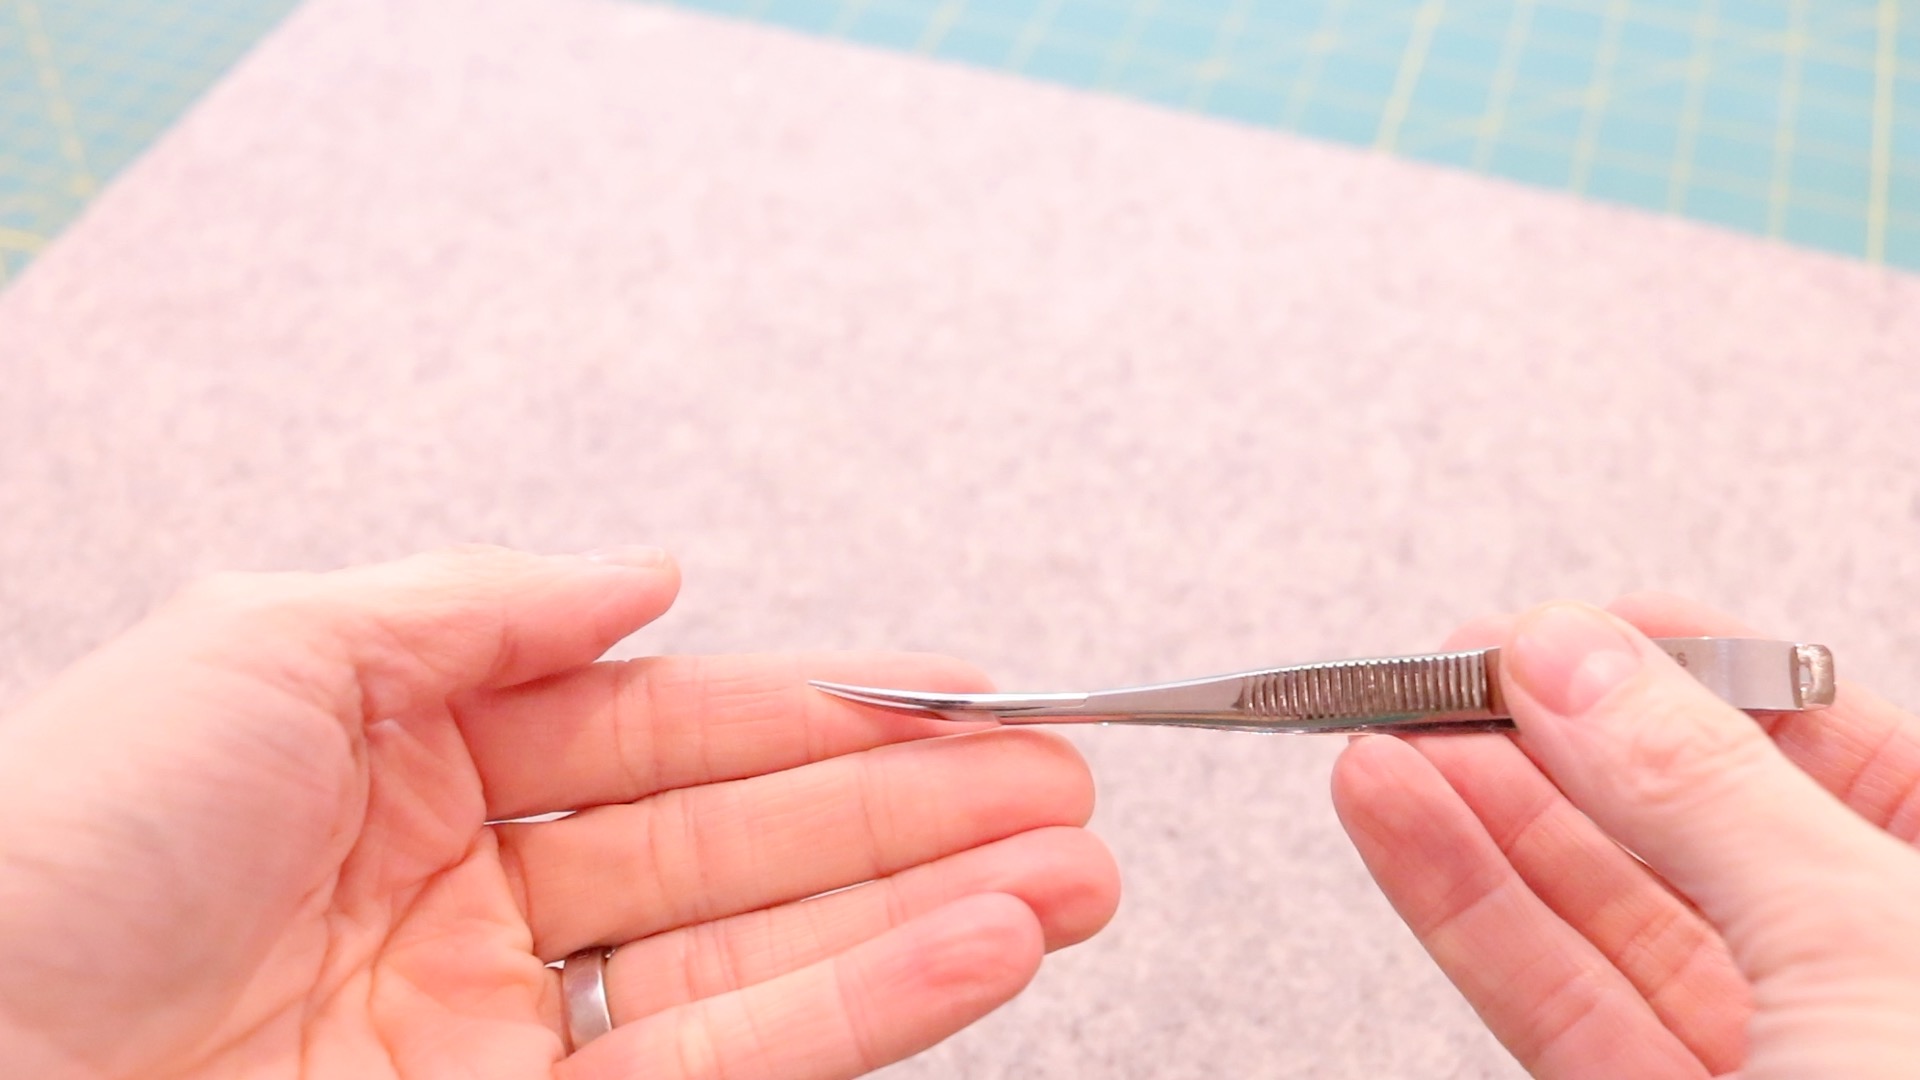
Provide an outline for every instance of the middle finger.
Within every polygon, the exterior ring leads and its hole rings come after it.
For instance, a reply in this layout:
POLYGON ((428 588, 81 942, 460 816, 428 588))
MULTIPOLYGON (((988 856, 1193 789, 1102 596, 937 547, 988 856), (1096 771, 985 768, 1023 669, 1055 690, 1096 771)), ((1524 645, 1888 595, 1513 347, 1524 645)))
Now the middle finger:
POLYGON ((1091 775, 1075 749, 1060 737, 1030 730, 996 729, 975 734, 895 744, 754 778, 667 791, 633 804, 597 807, 558 821, 496 825, 502 861, 518 889, 539 956, 550 961, 592 944, 614 944, 859 883, 1035 828, 1086 824, 1094 805, 1091 775))
POLYGON ((1564 797, 1511 740, 1500 735, 1430 735, 1409 739, 1463 800, 1527 887, 1558 916, 1590 942, 1644 997, 1656 1015, 1716 1076, 1739 1065, 1750 993, 1725 944, 1704 920, 1564 797))
MULTIPOLYGON (((1702 918, 1572 804, 1510 737, 1478 735, 1421 735, 1408 739, 1463 800, 1528 888, 1565 922, 1589 941, 1644 997, 1657 1016, 1714 1074, 1736 1067, 1743 1049, 1749 992, 1724 943, 1702 918)), ((1449 637, 1446 649, 1494 646, 1510 634, 1513 618, 1502 616, 1473 623, 1449 637)))

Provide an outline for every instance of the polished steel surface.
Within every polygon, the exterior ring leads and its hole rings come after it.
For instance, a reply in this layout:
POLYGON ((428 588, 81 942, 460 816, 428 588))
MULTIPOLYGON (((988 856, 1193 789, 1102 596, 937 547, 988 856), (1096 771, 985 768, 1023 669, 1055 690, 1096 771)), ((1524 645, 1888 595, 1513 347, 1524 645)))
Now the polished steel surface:
MULTIPOLYGON (((1031 694, 961 694, 863 687, 815 681, 816 688, 861 703, 966 719, 989 713, 1008 723, 1129 723, 1291 733, 1322 733, 1376 730, 1481 730, 1511 725, 1498 678, 1498 648, 1397 657, 1302 664, 1172 683, 1105 691, 1031 694)), ((1758 639, 1700 637, 1655 639, 1655 644, 1720 698, 1747 711, 1802 711, 1831 705, 1835 690, 1831 652, 1825 646, 1758 639)))

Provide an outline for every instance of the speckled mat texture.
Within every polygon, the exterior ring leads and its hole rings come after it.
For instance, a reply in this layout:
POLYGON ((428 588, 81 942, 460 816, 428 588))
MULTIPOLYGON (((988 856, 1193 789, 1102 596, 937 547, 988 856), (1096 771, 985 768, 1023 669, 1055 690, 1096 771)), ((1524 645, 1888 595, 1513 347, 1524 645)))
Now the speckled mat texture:
MULTIPOLYGON (((622 652, 896 647, 948 651, 985 665, 1007 689, 1090 687, 1433 645, 1458 620, 1543 599, 1661 586, 1725 605, 1780 633, 1831 643, 1846 673, 1911 703, 1920 692, 1920 279, 1732 234, 1111 99, 647 7, 591 0, 311 0, 0 296, 0 703, 15 699, 196 573, 219 568, 324 567, 466 540, 562 551, 627 540, 666 543, 684 558, 680 606, 622 652)), ((1339 740, 1115 728, 1075 733, 1101 783, 1097 827, 1120 856, 1128 894, 1105 936, 1055 958, 1023 999, 889 1075, 896 1077, 1511 1077, 1518 1073, 1376 895, 1333 821, 1325 786, 1339 740)))

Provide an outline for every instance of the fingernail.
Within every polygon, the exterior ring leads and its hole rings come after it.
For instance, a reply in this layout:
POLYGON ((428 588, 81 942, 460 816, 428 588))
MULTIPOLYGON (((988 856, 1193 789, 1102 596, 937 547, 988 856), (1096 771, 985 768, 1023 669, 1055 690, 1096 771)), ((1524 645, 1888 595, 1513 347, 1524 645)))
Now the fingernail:
POLYGON ((1554 604, 1524 617, 1503 659, 1513 679, 1542 707, 1562 717, 1579 717, 1639 670, 1642 663, 1638 649, 1620 630, 1596 610, 1577 604, 1554 604))
POLYGON ((638 545, 624 545, 595 549, 584 553, 583 557, 593 562, 633 568, 653 568, 667 563, 668 557, 666 550, 658 547, 638 545))

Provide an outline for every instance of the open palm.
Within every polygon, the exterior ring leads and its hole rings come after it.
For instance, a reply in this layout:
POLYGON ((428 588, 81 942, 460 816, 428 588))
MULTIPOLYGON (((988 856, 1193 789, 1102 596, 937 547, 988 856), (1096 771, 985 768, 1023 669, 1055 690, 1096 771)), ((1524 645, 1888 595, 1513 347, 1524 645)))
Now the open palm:
POLYGON ((0 725, 0 939, 0 1057, 32 1076, 545 1077, 842 1077, 864 1072, 933 1044, 1019 992, 1046 950, 1086 938, 1112 915, 1118 884, 1105 848, 1082 830, 1093 796, 1085 767, 1066 743, 1030 732, 954 725, 869 711, 810 691, 807 677, 978 689, 980 678, 948 660, 900 656, 593 659, 672 602, 678 574, 655 553, 553 559, 465 550, 337 574, 224 577, 199 588, 72 670, 0 725), (554 960, 595 944, 617 946, 606 977, 616 1031, 569 1057, 554 960), (570 809, 560 820, 508 821, 570 809))
MULTIPOLYGON (((1720 1076, 1750 1066, 1754 1032, 1774 1040, 1816 1004, 1749 984, 1727 943, 1702 914, 1570 801, 1515 741, 1501 734, 1363 740, 1348 749, 1335 773, 1335 803, 1363 858, 1400 914, 1500 1040, 1532 1074, 1556 1078, 1720 1076)), ((1765 716, 1759 720, 1788 759, 1872 824, 1912 845, 1920 828, 1920 721, 1854 687, 1843 686, 1836 704, 1825 711, 1765 716)), ((1666 596, 1638 596, 1619 601, 1611 610, 1650 636, 1756 636, 1729 618, 1666 596)), ((1478 647, 1502 641, 1512 620, 1489 620, 1456 634, 1456 647, 1478 647)))

